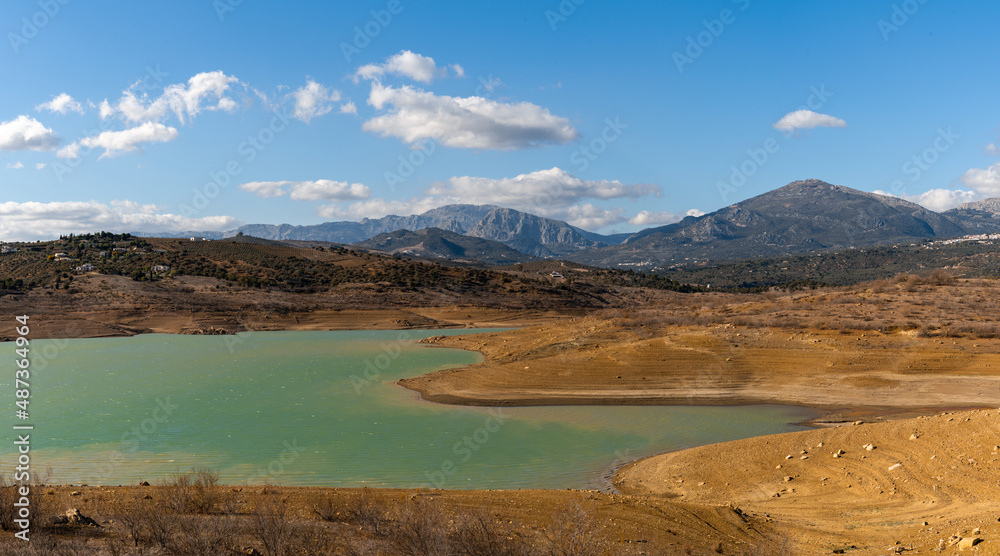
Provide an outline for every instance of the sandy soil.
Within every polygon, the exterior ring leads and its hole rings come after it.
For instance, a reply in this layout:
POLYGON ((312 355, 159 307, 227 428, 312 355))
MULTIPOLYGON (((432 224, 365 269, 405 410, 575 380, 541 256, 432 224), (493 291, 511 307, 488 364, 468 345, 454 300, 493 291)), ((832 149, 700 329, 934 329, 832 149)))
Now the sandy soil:
POLYGON ((944 554, 958 553, 958 547, 949 545, 954 536, 984 540, 967 553, 1000 555, 1000 409, 951 413, 891 422, 854 425, 756 438, 696 448, 649 458, 621 469, 614 480, 621 491, 637 494, 658 494, 683 503, 735 506, 758 519, 765 519, 772 529, 795 545, 794 554, 829 554, 840 548, 851 554, 886 554, 900 546, 904 553, 936 553, 943 538, 944 554))
MULTIPOLYGON (((585 513, 585 525, 596 533, 593 545, 600 547, 600 554, 627 555, 664 554, 716 554, 717 549, 726 554, 742 554, 756 547, 768 546, 776 538, 765 519, 742 514, 730 507, 676 502, 659 495, 627 495, 565 490, 463 491, 376 489, 370 495, 385 503, 389 515, 396 516, 409 504, 428 500, 445 516, 444 521, 454 524, 464 515, 481 508, 485 509, 499 522, 512 525, 518 534, 539 540, 570 505, 578 503, 585 513)), ((107 537, 119 536, 128 539, 115 513, 122 503, 157 504, 168 495, 155 481, 153 486, 35 486, 42 496, 35 516, 36 530, 51 516, 64 514, 67 509, 75 508, 103 526, 79 537, 92 536, 92 547, 107 537)), ((349 507, 349 498, 359 490, 269 486, 223 487, 226 496, 234 497, 235 515, 249 518, 255 507, 269 500, 278 501, 286 507, 290 518, 327 528, 332 534, 336 528, 320 520, 315 510, 324 498, 332 499, 335 507, 349 507)), ((239 547, 262 547, 250 537, 232 540, 239 547)), ((0 546, 17 543, 12 532, 0 532, 0 546)))
POLYGON ((983 407, 1000 405, 1000 355, 997 340, 964 338, 923 338, 908 332, 884 333, 873 331, 789 330, 718 325, 707 327, 672 327, 653 336, 620 320, 589 317, 512 331, 465 337, 436 337, 428 341, 435 345, 476 350, 487 356, 484 363, 401 381, 404 386, 419 391, 423 398, 436 402, 481 405, 586 404, 598 403, 657 404, 708 404, 777 403, 830 408, 886 408, 983 407))

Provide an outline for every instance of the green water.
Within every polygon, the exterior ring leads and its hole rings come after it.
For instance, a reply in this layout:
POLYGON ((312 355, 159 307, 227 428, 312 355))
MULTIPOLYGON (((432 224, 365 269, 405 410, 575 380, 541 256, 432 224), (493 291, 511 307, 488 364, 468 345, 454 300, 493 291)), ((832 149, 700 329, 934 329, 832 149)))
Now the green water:
MULTIPOLYGON (((0 391, 9 392, 9 423, 33 424, 31 452, 33 472, 50 469, 52 483, 125 484, 157 479, 194 466, 209 466, 220 472, 224 481, 294 485, 471 488, 599 488, 607 485, 606 475, 613 466, 654 453, 727 440, 803 429, 791 424, 813 415, 805 409, 782 406, 711 407, 608 406, 536 407, 495 409, 446 406, 420 401, 414 393, 392 383, 397 379, 479 361, 479 354, 417 345, 415 339, 466 331, 410 331, 262 332, 228 336, 145 335, 128 338, 33 341, 30 418, 22 422, 14 418, 12 364, 0 379, 0 391)), ((0 474, 13 472, 16 437, 11 429, 9 442, 0 441, 0 474)), ((15 345, 0 342, 4 360, 13 360, 15 345)))

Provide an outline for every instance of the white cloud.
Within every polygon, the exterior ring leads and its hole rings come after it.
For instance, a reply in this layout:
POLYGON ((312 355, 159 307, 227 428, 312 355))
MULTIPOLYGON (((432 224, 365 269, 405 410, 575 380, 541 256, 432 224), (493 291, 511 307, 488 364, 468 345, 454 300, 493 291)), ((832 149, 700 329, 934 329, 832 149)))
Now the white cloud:
POLYGON ((341 105, 339 111, 346 114, 357 114, 357 107, 353 101, 348 101, 341 105))
POLYGON ((411 144, 427 139, 434 139, 449 147, 464 148, 510 150, 570 142, 579 136, 568 119, 552 115, 548 110, 530 103, 506 104, 480 97, 460 97, 440 96, 407 86, 400 88, 387 87, 375 81, 367 103, 380 110, 389 107, 388 112, 364 122, 362 129, 383 136, 395 136, 411 144))
POLYGON ((994 143, 989 143, 984 149, 985 153, 991 156, 1000 156, 1000 148, 994 143))
POLYGON ((371 194, 370 188, 362 184, 321 179, 314 181, 285 181, 251 182, 240 185, 240 188, 263 198, 270 198, 282 196, 289 194, 292 200, 310 201, 343 201, 369 198, 371 194))
POLYGON ((419 214, 435 208, 449 204, 449 201, 428 197, 415 197, 405 201, 380 199, 374 199, 353 203, 345 208, 337 205, 324 205, 319 207, 317 211, 318 215, 327 219, 350 220, 359 220, 363 218, 379 218, 389 215, 405 215, 419 214))
POLYGON ((182 123, 197 115, 203 110, 234 111, 238 104, 227 93, 232 85, 240 83, 236 77, 227 75, 221 71, 199 73, 191 77, 186 84, 181 83, 168 85, 157 99, 150 99, 146 93, 137 94, 135 90, 138 84, 123 92, 123 96, 113 105, 105 100, 101 105, 100 111, 102 118, 117 114, 132 122, 160 122, 172 114, 182 123))
POLYGON ((344 207, 339 205, 326 205, 319 208, 319 216, 332 219, 377 218, 391 214, 404 215, 418 214, 447 204, 462 204, 497 205, 541 216, 565 221, 584 229, 595 229, 625 221, 622 208, 602 208, 582 201, 587 199, 606 200, 627 198, 633 200, 650 195, 661 195, 660 187, 650 185, 627 185, 615 180, 584 181, 559 168, 553 168, 509 178, 497 179, 463 176, 436 183, 426 190, 424 195, 406 200, 371 199, 344 207))
POLYGON ((627 221, 630 225, 650 227, 655 226, 660 226, 673 223, 682 219, 682 217, 676 213, 664 211, 662 212, 654 212, 642 210, 635 216, 627 221))
MULTIPOLYGON (((431 83, 435 77, 443 77, 447 75, 447 68, 438 68, 433 58, 421 55, 408 50, 404 50, 387 59, 384 64, 368 64, 361 67, 356 71, 354 78, 355 82, 361 79, 371 80, 379 78, 386 74, 400 75, 424 83, 431 83)), ((454 63, 451 67, 456 76, 460 77, 464 76, 464 68, 454 63)))
POLYGON ((334 103, 340 100, 342 94, 336 90, 329 90, 324 86, 308 78, 306 86, 298 89, 289 95, 294 101, 294 117, 308 124, 312 119, 326 114, 332 111, 334 103))
POLYGON ((450 199, 454 202, 478 204, 493 204, 525 211, 544 216, 564 211, 582 199, 595 199, 604 200, 624 198, 635 199, 650 195, 659 195, 663 192, 658 186, 642 184, 628 185, 616 180, 601 180, 593 181, 583 180, 558 167, 507 178, 498 179, 464 176, 451 178, 445 181, 432 184, 427 194, 450 199))
POLYGON ((103 148, 104 152, 99 158, 116 156, 125 152, 130 152, 135 150, 144 143, 157 142, 168 142, 177 138, 178 132, 176 128, 166 126, 160 123, 147 122, 135 127, 120 131, 105 131, 96 136, 81 139, 59 150, 57 156, 64 158, 75 158, 79 156, 81 147, 92 148, 103 148))
POLYGON ((137 231, 158 232, 208 231, 232 229, 240 225, 241 221, 229 216, 212 216, 200 218, 189 218, 174 214, 162 212, 160 208, 153 205, 143 205, 130 201, 116 201, 106 204, 95 201, 79 202, 54 202, 48 203, 30 202, 20 203, 14 202, 0 203, 0 237, 8 241, 25 241, 53 239, 61 234, 104 231, 119 232, 133 232, 137 231))
POLYGON ((110 117, 114 115, 115 110, 106 99, 100 103, 99 108, 99 114, 101 119, 105 119, 110 117))
POLYGON ((59 141, 52 129, 47 128, 40 122, 25 115, 19 115, 13 120, 0 123, 0 150, 14 151, 19 150, 34 150, 39 151, 54 150, 59 141))
POLYGON ((594 230, 610 225, 624 221, 623 209, 617 208, 609 210, 598 207, 588 203, 588 204, 569 206, 566 211, 565 217, 561 219, 574 226, 585 229, 594 230))
POLYGON ((35 166, 37 170, 41 170, 45 168, 46 167, 46 163, 35 163, 37 164, 35 166))
POLYGON ((51 112, 57 112, 61 114, 65 114, 70 111, 76 112, 82 114, 84 113, 84 108, 79 102, 75 100, 67 93, 61 93, 48 102, 36 106, 36 111, 47 110, 51 112))
POLYGON ((686 212, 685 216, 691 216, 697 218, 705 215, 706 213, 705 212, 698 209, 690 209, 686 212))
POLYGON ((997 163, 985 169, 978 169, 974 168, 967 171, 961 178, 964 184, 968 187, 987 197, 996 197, 1000 196, 1000 163, 997 163))
POLYGON ((18 161, 14 163, 8 163, 4 166, 8 169, 20 169, 24 168, 24 166, 22 162, 18 161))
POLYGON ((795 131, 801 129, 812 129, 816 127, 847 127, 846 122, 842 119, 808 110, 797 110, 787 114, 772 126, 776 129, 787 132, 795 131))
MULTIPOLYGON (((933 211, 940 212, 955 208, 965 203, 980 200, 985 197, 974 191, 937 188, 916 195, 911 195, 903 194, 898 196, 904 200, 915 203, 933 211)), ((873 193, 889 196, 897 196, 882 190, 877 190, 873 193)))

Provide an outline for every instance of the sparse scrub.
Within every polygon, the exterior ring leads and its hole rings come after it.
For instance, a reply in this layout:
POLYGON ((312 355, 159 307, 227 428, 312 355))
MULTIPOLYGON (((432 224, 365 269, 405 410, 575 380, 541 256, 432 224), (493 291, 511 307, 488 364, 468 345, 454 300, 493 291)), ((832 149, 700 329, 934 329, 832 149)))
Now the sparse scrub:
POLYGON ((571 502, 558 516, 546 535, 547 541, 546 553, 555 556, 596 556, 601 553, 598 547, 598 526, 590 513, 578 502, 571 502))

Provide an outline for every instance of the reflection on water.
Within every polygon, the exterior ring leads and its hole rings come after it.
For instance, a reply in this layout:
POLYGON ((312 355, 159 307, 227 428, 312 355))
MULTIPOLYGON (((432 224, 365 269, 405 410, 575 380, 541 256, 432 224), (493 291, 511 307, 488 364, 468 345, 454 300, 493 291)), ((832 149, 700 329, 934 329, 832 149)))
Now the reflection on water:
MULTIPOLYGON (((291 485, 471 488, 597 488, 609 466, 654 453, 727 440, 802 429, 791 424, 812 416, 808 410, 784 406, 708 407, 630 406, 567 406, 511 408, 467 408, 426 403, 392 381, 447 367, 474 363, 481 358, 476 353, 420 346, 415 339, 466 331, 310 331, 249 333, 234 337, 161 335, 61 341, 56 355, 33 373, 31 409, 33 466, 52 469, 51 483, 124 484, 156 479, 195 466, 209 466, 221 472, 224 482, 274 483, 291 485)), ((13 443, 0 443, 0 464, 10 469, 13 443)), ((12 376, 2 376, 0 387, 10 392, 12 376)), ((47 342, 37 340, 32 347, 41 350, 47 342)), ((14 350, 13 344, 0 344, 0 349, 14 350)))

